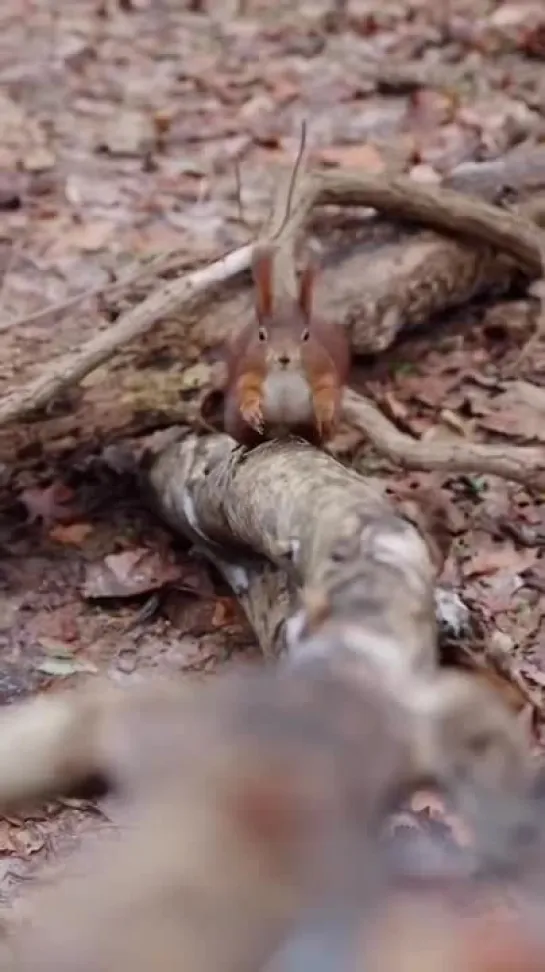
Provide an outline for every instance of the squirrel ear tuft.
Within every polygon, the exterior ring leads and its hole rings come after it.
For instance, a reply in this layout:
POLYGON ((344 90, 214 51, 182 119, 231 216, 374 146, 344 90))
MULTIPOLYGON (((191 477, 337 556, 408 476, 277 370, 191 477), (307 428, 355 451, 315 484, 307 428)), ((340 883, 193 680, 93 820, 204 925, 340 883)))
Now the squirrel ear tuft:
POLYGON ((299 284, 299 293, 298 298, 299 306, 304 318, 307 322, 310 320, 312 312, 313 289, 317 270, 317 263, 315 257, 311 256, 307 260, 301 274, 299 284))
POLYGON ((272 267, 273 257, 271 248, 257 245, 254 251, 252 262, 252 272, 256 294, 256 307, 258 319, 262 321, 268 318, 272 315, 272 305, 273 301, 272 288, 272 267))

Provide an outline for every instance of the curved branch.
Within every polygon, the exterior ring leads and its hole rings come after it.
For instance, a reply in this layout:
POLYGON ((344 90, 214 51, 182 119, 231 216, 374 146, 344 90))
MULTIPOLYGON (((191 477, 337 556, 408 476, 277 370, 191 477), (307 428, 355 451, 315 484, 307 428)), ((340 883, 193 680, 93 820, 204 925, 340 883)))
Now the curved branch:
POLYGON ((532 487, 543 488, 545 484, 545 450, 541 448, 473 443, 467 441, 431 442, 418 440, 401 431, 368 399, 348 389, 345 393, 343 403, 343 414, 348 422, 363 431, 378 451, 395 462, 410 469, 439 470, 450 473, 465 473, 497 475, 532 487))

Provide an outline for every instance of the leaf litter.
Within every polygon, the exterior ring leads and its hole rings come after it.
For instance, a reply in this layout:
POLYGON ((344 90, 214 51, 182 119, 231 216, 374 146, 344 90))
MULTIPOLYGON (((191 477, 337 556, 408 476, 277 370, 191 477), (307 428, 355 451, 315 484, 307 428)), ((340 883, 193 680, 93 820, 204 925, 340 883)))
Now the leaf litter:
MULTIPOLYGON (((367 4, 350 3, 346 22, 335 33, 324 32, 331 6, 252 3, 249 17, 237 18, 218 2, 213 24, 173 3, 98 7, 94 0, 31 3, 21 18, 21 0, 4 0, 0 14, 0 206, 6 240, 25 240, 25 253, 8 270, 2 289, 0 393, 36 374, 42 362, 80 345, 94 331, 97 312, 104 312, 96 293, 134 260, 173 249, 187 267, 246 240, 237 197, 235 162, 240 166, 243 209, 256 227, 265 216, 278 164, 292 157, 301 114, 308 116, 314 160, 322 165, 382 171, 389 164, 431 183, 460 161, 493 158, 527 136, 542 139, 545 84, 542 5, 454 1, 445 14, 436 3, 412 5, 408 0, 370 12, 367 4), (31 314, 83 292, 82 313, 31 314)), ((174 549, 168 536, 122 488, 112 497, 99 472, 100 457, 121 435, 130 438, 141 399, 130 395, 134 351, 120 357, 28 430, 0 430, 0 460, 13 468, 12 483, 27 517, 14 516, 12 500, 0 504, 0 543, 8 556, 2 567, 0 598, 0 650, 3 660, 2 698, 7 701, 94 670, 123 678, 148 669, 208 671, 228 663, 231 642, 247 651, 253 640, 232 597, 183 549, 174 549), (84 447, 94 462, 76 488, 40 475, 76 458, 84 447), (151 616, 140 616, 133 602, 159 597, 151 616), (120 661, 130 655, 131 672, 120 661)), ((544 353, 539 345, 524 375, 505 381, 505 365, 515 358, 530 317, 529 300, 454 314, 433 332, 406 340, 357 375, 403 428, 415 436, 470 435, 489 441, 542 442, 544 353)), ((420 488, 440 489, 450 513, 446 526, 451 542, 443 578, 459 584, 481 612, 490 635, 502 634, 529 680, 543 687, 543 617, 545 498, 486 477, 407 476, 374 455, 349 428, 334 446, 405 493, 413 479, 420 488)), ((58 854, 66 836, 89 828, 85 811, 67 807, 0 839, 5 853, 21 858, 20 878, 0 880, 0 892, 14 897, 32 864, 58 854)), ((173 376, 181 395, 205 387, 211 372, 177 323, 147 337, 140 351, 163 364, 156 372, 142 361, 147 387, 166 387, 173 376)), ((468 837, 437 800, 426 794, 411 807, 418 825, 441 818, 459 844, 468 837)), ((131 468, 119 463, 107 475, 123 483, 131 468)), ((130 445, 139 455, 143 438, 130 445)))

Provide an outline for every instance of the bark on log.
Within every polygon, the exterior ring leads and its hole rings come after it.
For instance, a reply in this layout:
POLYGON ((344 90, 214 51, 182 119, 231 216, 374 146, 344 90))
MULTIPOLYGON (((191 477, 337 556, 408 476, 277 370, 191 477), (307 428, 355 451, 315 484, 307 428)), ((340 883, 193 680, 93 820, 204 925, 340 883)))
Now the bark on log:
MULTIPOLYGON (((304 635, 316 634, 312 649, 327 654, 346 648, 368 660, 371 666, 384 666, 387 680, 407 683, 412 672, 433 672, 437 662, 434 593, 436 571, 426 542, 414 526, 400 517, 374 484, 336 462, 332 457, 296 441, 270 442, 248 453, 238 448, 227 435, 202 439, 192 436, 166 450, 149 473, 157 508, 174 529, 192 537, 201 549, 255 552, 284 569, 302 589, 302 608, 289 622, 288 645, 294 652, 304 635)), ((241 570, 239 584, 246 581, 241 570)))

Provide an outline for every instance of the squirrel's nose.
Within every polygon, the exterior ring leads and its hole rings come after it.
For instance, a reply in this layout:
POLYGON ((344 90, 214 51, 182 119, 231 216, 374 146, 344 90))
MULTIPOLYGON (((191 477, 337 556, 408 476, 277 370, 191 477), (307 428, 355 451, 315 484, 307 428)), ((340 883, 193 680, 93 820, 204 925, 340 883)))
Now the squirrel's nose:
POLYGON ((290 360, 289 356, 285 353, 280 355, 278 359, 279 363, 283 366, 287 366, 289 364, 290 360))

